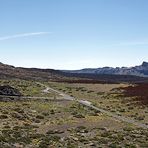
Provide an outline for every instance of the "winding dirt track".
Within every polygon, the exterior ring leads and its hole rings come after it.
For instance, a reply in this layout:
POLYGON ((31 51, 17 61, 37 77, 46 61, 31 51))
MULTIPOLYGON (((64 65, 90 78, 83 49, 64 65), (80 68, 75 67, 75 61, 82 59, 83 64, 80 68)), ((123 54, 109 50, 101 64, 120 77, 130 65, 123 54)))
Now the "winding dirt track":
MULTIPOLYGON (((57 94, 62 97, 62 99, 71 101, 75 101, 85 106, 98 111, 111 117, 116 119, 117 120, 131 124, 132 124, 140 128, 148 129, 148 125, 144 124, 141 123, 129 118, 122 116, 120 116, 109 111, 107 111, 98 107, 97 107, 93 105, 92 104, 92 103, 83 99, 84 100, 79 100, 64 93, 49 87, 49 86, 46 85, 38 82, 37 84, 41 84, 40 85, 45 87, 46 88, 42 91, 46 93, 51 92, 53 92, 57 94)), ((24 97, 19 97, 19 98, 23 99, 27 98, 25 99, 49 99, 53 100, 53 99, 46 97, 34 97, 22 96, 24 97)), ((2 96, 0 97, 5 97, 14 98, 14 96, 2 96)), ((17 95, 16 98, 18 98, 17 95)))
POLYGON ((92 104, 91 102, 84 100, 79 100, 64 93, 49 87, 50 86, 47 86, 41 83, 38 83, 41 85, 45 87, 46 89, 46 90, 54 92, 60 95, 64 99, 72 101, 75 101, 85 106, 98 111, 107 115, 116 119, 117 120, 122 121, 127 123, 132 124, 140 128, 148 129, 148 125, 143 124, 132 119, 122 116, 120 116, 109 111, 107 111, 98 107, 97 107, 93 105, 92 104))

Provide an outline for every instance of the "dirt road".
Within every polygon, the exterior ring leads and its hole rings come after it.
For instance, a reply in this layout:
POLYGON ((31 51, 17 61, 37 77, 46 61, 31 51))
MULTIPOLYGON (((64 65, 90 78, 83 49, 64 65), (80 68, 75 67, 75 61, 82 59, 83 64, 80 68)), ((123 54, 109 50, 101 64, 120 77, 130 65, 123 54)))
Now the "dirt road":
POLYGON ((75 101, 81 104, 90 108, 98 111, 107 115, 116 119, 117 120, 122 121, 127 123, 132 124, 140 128, 148 129, 148 125, 143 124, 132 119, 122 116, 120 116, 116 114, 106 110, 100 108, 93 105, 92 104, 91 102, 84 100, 86 99, 80 100, 79 100, 64 93, 49 87, 50 86, 47 86, 41 83, 38 83, 41 85, 45 87, 46 88, 45 90, 51 91, 56 93, 58 94, 64 99, 72 101, 75 101))

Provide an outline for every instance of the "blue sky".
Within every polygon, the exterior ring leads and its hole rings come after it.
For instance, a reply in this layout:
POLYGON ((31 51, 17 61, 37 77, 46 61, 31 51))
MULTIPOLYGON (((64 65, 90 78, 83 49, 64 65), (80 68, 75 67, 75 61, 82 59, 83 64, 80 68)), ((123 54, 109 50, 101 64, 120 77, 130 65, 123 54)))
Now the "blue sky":
POLYGON ((118 66, 132 66, 140 64, 144 61, 148 61, 148 8, 147 10, 148 0, 22 0, 0 0, 0 61, 4 63, 11 64, 17 66, 62 69, 79 69, 81 68, 111 66, 115 67, 118 66))

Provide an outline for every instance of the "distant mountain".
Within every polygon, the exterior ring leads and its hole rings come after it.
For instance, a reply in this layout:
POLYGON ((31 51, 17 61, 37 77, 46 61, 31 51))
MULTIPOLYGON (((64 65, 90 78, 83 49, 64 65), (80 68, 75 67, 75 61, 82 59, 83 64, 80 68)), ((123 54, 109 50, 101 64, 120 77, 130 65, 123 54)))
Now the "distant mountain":
POLYGON ((122 68, 116 67, 117 68, 108 67, 98 68, 94 69, 90 68, 80 70, 64 71, 70 73, 85 74, 94 74, 101 75, 99 74, 103 75, 101 74, 110 75, 130 75, 144 77, 148 77, 148 62, 143 62, 142 65, 133 67, 120 67, 122 68))
POLYGON ((142 62, 144 63, 140 66, 133 67, 129 68, 124 67, 120 68, 114 68, 108 67, 93 69, 85 69, 74 71, 65 71, 50 69, 29 68, 17 67, 1 63, 0 64, 0 79, 9 79, 16 78, 21 79, 35 81, 33 80, 40 81, 49 81, 73 83, 119 83, 123 82, 132 83, 144 83, 148 82, 148 63, 146 62, 142 62))

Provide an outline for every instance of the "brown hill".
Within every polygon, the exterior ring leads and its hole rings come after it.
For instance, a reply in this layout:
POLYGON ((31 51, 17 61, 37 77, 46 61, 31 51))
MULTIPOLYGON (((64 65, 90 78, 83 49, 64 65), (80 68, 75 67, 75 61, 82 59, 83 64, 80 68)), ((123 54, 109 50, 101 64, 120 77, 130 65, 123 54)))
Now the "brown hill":
POLYGON ((61 79, 62 76, 61 75, 62 72, 58 71, 59 70, 47 69, 42 69, 32 68, 28 68, 16 67, 8 65, 1 63, 0 64, 0 76, 1 80, 3 78, 18 78, 22 79, 39 80, 56 80, 61 79))

